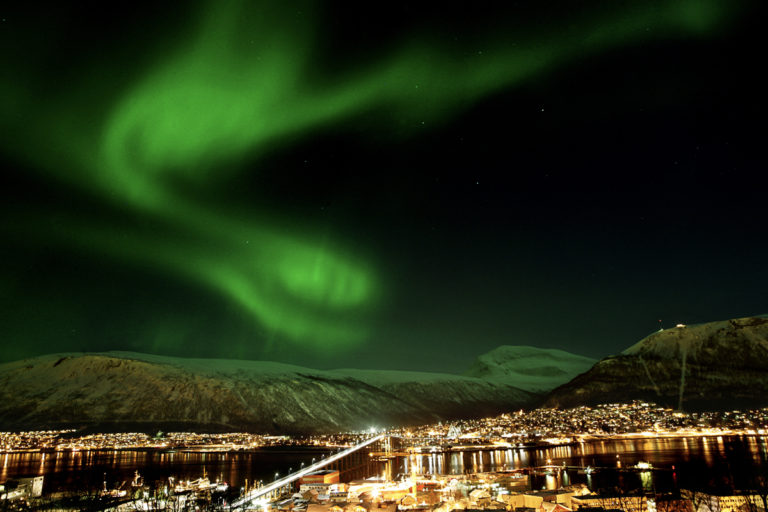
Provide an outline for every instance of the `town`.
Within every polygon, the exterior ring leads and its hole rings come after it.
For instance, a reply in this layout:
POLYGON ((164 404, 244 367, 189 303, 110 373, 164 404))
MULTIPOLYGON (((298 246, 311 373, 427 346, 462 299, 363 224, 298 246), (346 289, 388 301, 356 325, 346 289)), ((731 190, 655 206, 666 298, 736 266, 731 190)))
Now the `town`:
POLYGON ((635 401, 627 404, 606 404, 593 407, 581 407, 569 409, 537 409, 504 414, 495 417, 471 420, 460 420, 416 427, 393 429, 390 433, 420 440, 431 439, 441 443, 460 438, 462 442, 499 442, 561 444, 595 437, 616 436, 654 436, 763 434, 768 431, 768 408, 756 410, 717 412, 682 412, 648 403, 635 401))
POLYGON ((123 482, 119 488, 83 489, 45 491, 44 476, 25 475, 0 481, 0 498, 9 509, 112 510, 269 510, 275 512, 388 512, 400 511, 449 512, 456 510, 504 510, 518 512, 556 512, 610 510, 635 512, 765 512, 764 497, 768 496, 768 479, 753 479, 748 487, 709 490, 700 487, 656 488, 653 478, 660 473, 674 471, 674 467, 657 468, 645 461, 623 464, 618 454, 609 467, 575 466, 541 457, 535 460, 517 458, 515 464, 500 464, 498 460, 531 450, 543 453, 601 440, 698 437, 703 439, 736 436, 761 439, 768 430, 768 409, 714 413, 686 413, 643 402, 565 409, 540 409, 507 413, 483 419, 446 421, 428 425, 383 429, 373 426, 365 431, 327 435, 283 436, 248 433, 81 433, 69 430, 0 433, 0 451, 8 455, 31 456, 38 452, 127 451, 255 453, 264 448, 313 448, 324 453, 286 476, 275 473, 273 481, 247 481, 234 487, 219 478, 212 482, 203 469, 199 478, 183 481, 170 476, 163 480, 147 481, 137 471, 130 483, 123 482), (622 486, 596 485, 592 478, 594 472, 620 471, 622 486), (438 454, 446 454, 461 465, 448 469, 426 464, 438 454), (472 465, 460 462, 466 454, 471 454, 472 465), (495 456, 496 462, 483 466, 483 459, 495 456))
MULTIPOLYGON (((544 409, 524 410, 481 419, 465 419, 426 425, 388 429, 373 427, 372 431, 387 433, 402 438, 407 445, 416 447, 425 442, 445 444, 459 440, 463 444, 503 443, 526 444, 563 444, 595 437, 629 436, 734 435, 740 434, 761 435, 768 432, 768 408, 754 410, 718 412, 683 412, 657 406, 652 403, 635 401, 627 404, 606 404, 593 407, 581 407, 569 409, 544 409)), ((294 436, 247 433, 197 433, 193 432, 121 433, 96 433, 80 435, 72 429, 60 430, 16 432, 0 432, 0 453, 21 451, 74 450, 165 449, 234 451, 256 449, 271 446, 302 446, 334 449, 351 446, 370 434, 371 430, 323 435, 294 436)))

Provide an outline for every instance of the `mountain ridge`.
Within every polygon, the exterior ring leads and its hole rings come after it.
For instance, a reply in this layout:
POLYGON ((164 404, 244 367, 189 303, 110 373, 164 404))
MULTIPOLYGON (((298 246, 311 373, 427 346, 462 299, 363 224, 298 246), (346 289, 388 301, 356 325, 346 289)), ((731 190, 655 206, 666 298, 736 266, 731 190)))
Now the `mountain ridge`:
POLYGON ((647 336, 615 356, 606 357, 595 364, 589 371, 554 389, 542 400, 545 407, 569 407, 636 400, 652 401, 669 407, 696 410, 712 410, 768 406, 768 315, 756 315, 747 317, 705 323, 662 330, 647 336))
POLYGON ((144 425, 148 430, 167 425, 179 425, 200 430, 256 430, 264 432, 305 433, 366 429, 373 425, 424 423, 470 415, 479 416, 498 413, 530 403, 532 394, 507 385, 470 377, 436 373, 369 371, 368 383, 364 371, 344 370, 317 370, 281 363, 257 361, 192 359, 125 352, 50 354, 0 365, 0 427, 7 429, 66 427, 92 427, 96 425, 144 425))

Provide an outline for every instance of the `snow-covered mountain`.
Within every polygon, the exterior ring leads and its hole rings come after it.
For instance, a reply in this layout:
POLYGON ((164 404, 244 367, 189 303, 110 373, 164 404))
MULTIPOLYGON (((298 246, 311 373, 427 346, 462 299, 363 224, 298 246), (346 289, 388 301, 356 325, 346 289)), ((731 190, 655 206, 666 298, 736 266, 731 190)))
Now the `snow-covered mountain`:
POLYGON ((634 355, 646 358, 656 358, 674 360, 681 360, 683 355, 697 362, 718 365, 729 365, 734 363, 747 366, 768 360, 768 315, 761 315, 750 317, 692 325, 684 325, 655 332, 623 351, 623 355, 634 355))
POLYGON ((515 346, 503 345, 478 357, 471 367, 466 371, 465 375, 503 383, 536 393, 549 391, 591 368, 597 360, 556 349, 545 349, 528 346, 515 346))
POLYGON ((266 432, 323 432, 435 421, 448 418, 487 415, 519 407, 532 400, 529 393, 508 385, 465 376, 431 373, 348 370, 323 371, 272 362, 175 358, 124 352, 57 354, 37 357, 0 365, 0 430, 71 426, 86 426, 102 429, 148 429, 243 430, 266 432))
POLYGON ((623 402, 635 399, 647 400, 673 407, 688 409, 727 409, 768 406, 768 315, 756 316, 673 328, 655 332, 627 349, 619 355, 603 359, 590 370, 551 392, 544 405, 564 407, 611 402, 623 402))

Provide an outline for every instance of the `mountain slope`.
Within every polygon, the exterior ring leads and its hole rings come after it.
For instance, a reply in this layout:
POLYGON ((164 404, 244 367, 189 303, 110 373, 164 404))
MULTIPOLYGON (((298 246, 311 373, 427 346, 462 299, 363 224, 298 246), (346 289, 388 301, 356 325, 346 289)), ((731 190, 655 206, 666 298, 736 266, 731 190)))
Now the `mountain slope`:
POLYGON ((612 402, 622 402, 636 399, 653 401, 664 405, 689 409, 713 409, 768 406, 768 316, 756 316, 674 328, 656 332, 625 350, 621 355, 603 359, 590 370, 551 392, 545 401, 546 406, 563 407, 612 402))
POLYGON ((322 371, 272 362, 175 358, 122 352, 93 354, 63 354, 49 355, 0 365, 0 429, 10 429, 79 426, 120 429, 127 425, 137 428, 152 429, 156 427, 205 430, 245 430, 267 432, 323 432, 432 421, 454 417, 491 414, 522 405, 532 398, 528 393, 509 386, 461 376, 407 372, 374 372, 379 378, 357 371, 322 371))
POLYGON ((503 345, 478 357, 471 367, 464 374, 510 385, 532 392, 546 392, 568 381, 579 374, 589 370, 597 360, 556 349, 545 349, 528 346, 513 346, 503 345))

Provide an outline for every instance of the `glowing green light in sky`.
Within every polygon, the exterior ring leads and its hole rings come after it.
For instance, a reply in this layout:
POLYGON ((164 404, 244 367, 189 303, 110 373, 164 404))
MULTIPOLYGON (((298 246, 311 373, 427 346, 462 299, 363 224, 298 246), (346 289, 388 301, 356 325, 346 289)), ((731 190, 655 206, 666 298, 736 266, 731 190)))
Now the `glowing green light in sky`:
POLYGON ((14 142, 29 159, 71 182, 165 226, 172 226, 175 236, 161 237, 127 231, 119 236, 93 222, 72 219, 68 243, 177 272, 220 292, 249 312, 263 326, 305 345, 361 342, 366 336, 364 313, 375 305, 382 283, 369 264, 340 247, 324 244, 308 228, 304 234, 280 232, 265 216, 239 218, 208 203, 200 189, 238 168, 238 160, 253 160, 292 138, 360 113, 380 109, 389 113, 385 123, 401 119, 438 122, 490 93, 604 50, 650 38, 703 34, 716 29, 729 3, 710 0, 685 0, 673 2, 643 2, 630 11, 597 14, 568 28, 554 27, 536 37, 492 34, 472 52, 458 52, 435 36, 410 39, 387 57, 333 75, 314 68, 311 49, 314 38, 311 15, 296 16, 295 7, 259 11, 231 2, 218 2, 203 14, 193 37, 181 39, 172 47, 159 53, 151 67, 138 71, 136 80, 126 90, 93 90, 94 95, 114 97, 96 131, 78 124, 76 111, 88 101, 82 94, 72 95, 72 104, 43 112, 34 99, 8 83, 2 106, 6 126, 20 131, 14 142), (39 155, 45 143, 66 150, 39 155), (41 124, 51 127, 47 134, 34 133, 41 124), (23 118, 17 113, 25 109, 30 114, 23 118))
POLYGON ((482 46, 488 49, 463 56, 441 51, 439 43, 428 41, 412 42, 386 60, 322 81, 309 81, 311 39, 308 27, 283 13, 248 12, 231 4, 218 4, 207 16, 196 39, 184 43, 145 75, 116 105, 105 127, 102 143, 105 168, 99 174, 105 185, 139 203, 151 206, 168 199, 161 174, 178 173, 190 178, 211 178, 220 169, 215 164, 268 149, 286 137, 373 107, 384 106, 405 117, 440 118, 488 93, 602 49, 677 32, 701 32, 713 27, 723 12, 719 2, 691 0, 648 6, 610 18, 593 20, 590 26, 544 34, 541 40, 515 42, 513 37, 494 38, 482 46), (243 24, 243 15, 254 23, 243 24))

